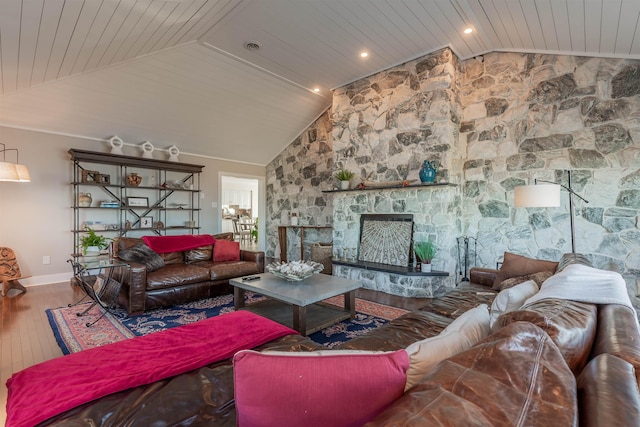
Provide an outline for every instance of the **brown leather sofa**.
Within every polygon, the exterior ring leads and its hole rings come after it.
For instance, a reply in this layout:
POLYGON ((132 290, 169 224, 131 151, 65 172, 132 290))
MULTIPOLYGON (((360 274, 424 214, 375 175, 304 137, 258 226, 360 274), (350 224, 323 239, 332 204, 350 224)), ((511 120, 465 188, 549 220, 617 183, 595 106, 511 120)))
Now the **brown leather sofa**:
MULTIPOLYGON (((209 246, 183 251, 160 254, 164 262, 164 267, 151 272, 143 264, 127 261, 131 268, 123 271, 120 278, 122 285, 118 303, 126 308, 129 314, 139 314, 147 310, 197 300, 231 292, 229 279, 264 272, 264 252, 240 250, 240 261, 230 261, 216 262, 212 260, 213 247, 209 246)), ((117 241, 116 252, 129 248, 141 243, 142 239, 122 237, 117 241)), ((224 233, 212 236, 217 240, 233 240, 233 233, 224 233)))
MULTIPOLYGON (((635 312, 622 305, 592 305, 563 300, 543 300, 500 318, 501 328, 469 350, 446 359, 366 426, 606 426, 637 426, 640 419, 640 396, 636 376, 640 369, 640 335, 636 329, 635 312)), ((49 420, 41 425, 115 426, 126 425, 236 426, 232 362, 224 360, 178 376, 110 395, 73 409, 49 420)), ((411 343, 437 334, 465 311, 481 303, 490 304, 498 292, 491 289, 497 270, 475 269, 470 272, 472 283, 462 284, 452 292, 367 334, 344 343, 339 349, 384 350, 389 351, 405 348, 411 343)), ((260 346, 257 350, 310 351, 324 348, 305 337, 290 335, 260 346)))

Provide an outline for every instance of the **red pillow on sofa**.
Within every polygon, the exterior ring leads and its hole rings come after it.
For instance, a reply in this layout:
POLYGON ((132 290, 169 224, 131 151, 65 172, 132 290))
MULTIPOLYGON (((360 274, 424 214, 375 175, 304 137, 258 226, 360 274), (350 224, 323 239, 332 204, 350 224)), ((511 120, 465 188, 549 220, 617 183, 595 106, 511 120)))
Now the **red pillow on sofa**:
POLYGON ((407 351, 383 352, 326 351, 293 353, 279 352, 259 352, 244 350, 234 356, 234 376, 237 425, 243 427, 277 426, 282 427, 334 427, 361 426, 372 420, 403 394, 409 362, 407 351))
POLYGON ((238 242, 231 241, 219 239, 215 241, 213 248, 213 261, 219 262, 222 261, 240 261, 240 243, 238 242))

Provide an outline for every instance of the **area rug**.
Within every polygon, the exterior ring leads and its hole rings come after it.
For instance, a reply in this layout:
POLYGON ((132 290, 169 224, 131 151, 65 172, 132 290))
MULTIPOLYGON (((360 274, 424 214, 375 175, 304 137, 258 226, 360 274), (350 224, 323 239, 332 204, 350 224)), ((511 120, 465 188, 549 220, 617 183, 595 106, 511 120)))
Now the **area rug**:
MULTIPOLYGON (((119 309, 107 314, 90 328, 85 325, 103 314, 100 308, 94 307, 85 315, 80 317, 76 314, 86 310, 87 304, 81 304, 71 307, 64 307, 46 310, 49 322, 57 342, 64 354, 68 354, 134 337, 143 335, 194 322, 218 315, 234 311, 233 296, 230 294, 165 308, 153 310, 137 316, 129 316, 125 310, 119 309)), ((327 347, 331 348, 383 325, 407 312, 406 310, 356 298, 356 315, 354 320, 343 321, 310 335, 309 338, 327 347)), ((265 297, 248 292, 244 294, 246 305, 263 300, 265 297)), ((343 307, 343 295, 324 300, 327 303, 343 307)))

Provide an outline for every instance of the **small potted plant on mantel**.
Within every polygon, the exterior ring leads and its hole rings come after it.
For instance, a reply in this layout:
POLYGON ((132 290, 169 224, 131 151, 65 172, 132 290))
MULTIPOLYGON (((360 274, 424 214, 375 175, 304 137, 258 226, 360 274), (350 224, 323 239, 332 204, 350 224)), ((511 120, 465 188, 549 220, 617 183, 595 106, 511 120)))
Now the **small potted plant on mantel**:
POLYGON ((434 245, 432 241, 428 240, 427 241, 417 242, 414 243, 414 251, 417 257, 421 263, 421 272, 431 272, 432 269, 431 262, 435 255, 436 250, 434 245))
POLYGON ((341 170, 337 172, 334 176, 336 179, 340 181, 340 188, 343 190, 349 189, 350 181, 355 175, 354 173, 350 171, 345 169, 341 169, 341 170))
POLYGON ((83 255, 88 256, 96 256, 100 254, 100 251, 108 248, 110 239, 105 236, 97 235, 93 229, 89 227, 85 227, 88 233, 80 238, 80 243, 83 249, 83 255))

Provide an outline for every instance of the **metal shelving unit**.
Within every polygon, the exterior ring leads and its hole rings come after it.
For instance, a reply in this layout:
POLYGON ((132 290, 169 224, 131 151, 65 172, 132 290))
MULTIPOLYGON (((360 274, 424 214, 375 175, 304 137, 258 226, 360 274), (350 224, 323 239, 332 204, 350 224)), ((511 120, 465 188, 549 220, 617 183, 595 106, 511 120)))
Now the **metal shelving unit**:
POLYGON ((95 231, 117 237, 128 235, 140 236, 146 234, 165 235, 177 231, 197 234, 200 228, 200 175, 204 166, 198 165, 73 149, 68 150, 73 164, 73 207, 73 219, 74 253, 80 253, 80 238, 85 231, 85 222, 97 222, 101 218, 109 218, 109 224, 94 224, 95 231), (112 201, 115 207, 100 207, 100 201, 93 199, 90 207, 79 206, 79 195, 81 193, 98 190, 98 195, 112 201), (146 174, 145 178, 154 181, 156 185, 127 185, 127 176, 131 173, 146 174), (96 171, 106 177, 109 171, 107 182, 88 182, 82 179, 88 171, 96 171), (145 206, 135 206, 131 204, 131 198, 148 201, 145 206), (141 227, 143 219, 152 219, 153 227, 141 227), (157 226, 158 222, 162 222, 162 227, 157 226))

